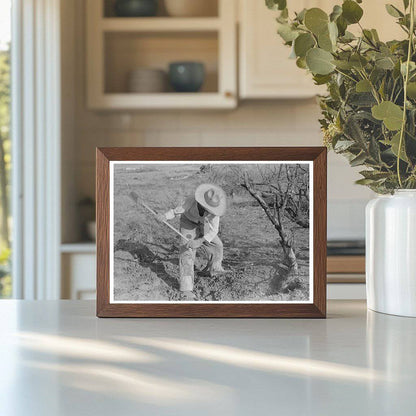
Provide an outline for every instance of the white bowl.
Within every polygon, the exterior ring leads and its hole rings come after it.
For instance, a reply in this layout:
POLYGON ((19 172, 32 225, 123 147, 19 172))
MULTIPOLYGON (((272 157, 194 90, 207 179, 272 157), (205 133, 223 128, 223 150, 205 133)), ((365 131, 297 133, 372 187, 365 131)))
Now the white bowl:
POLYGON ((197 17, 216 16, 218 15, 217 8, 217 0, 165 0, 165 7, 167 12, 169 16, 178 17, 197 17))
POLYGON ((167 88, 167 75, 165 71, 157 69, 141 68, 129 72, 128 80, 128 91, 135 93, 158 93, 165 92, 167 88))

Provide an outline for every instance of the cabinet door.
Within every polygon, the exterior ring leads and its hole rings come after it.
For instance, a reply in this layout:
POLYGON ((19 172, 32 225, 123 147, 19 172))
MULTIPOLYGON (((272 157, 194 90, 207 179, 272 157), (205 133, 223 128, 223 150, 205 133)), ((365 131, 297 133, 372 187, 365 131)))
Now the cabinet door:
MULTIPOLYGON (((310 97, 324 91, 314 85, 310 75, 297 67, 294 60, 289 58, 290 50, 276 33, 277 25, 275 19, 278 13, 267 9, 263 0, 239 0, 240 26, 240 50, 239 85, 241 98, 301 98, 310 97)), ((369 0, 361 4, 364 10, 364 14, 361 24, 367 28, 377 28, 380 38, 384 41, 403 38, 404 34, 392 18, 386 11, 384 3, 373 0, 369 0)), ((289 5, 290 14, 304 8, 319 7, 327 12, 331 11, 334 4, 342 3, 336 0, 290 0, 289 5)), ((348 29, 357 34, 361 31, 358 25, 353 25, 348 29)), ((389 2, 402 9, 402 0, 393 0, 389 2)))
MULTIPOLYGON (((240 34, 239 75, 240 98, 304 98, 316 95, 319 90, 314 84, 310 75, 296 66, 295 60, 289 58, 290 50, 276 33, 277 26, 275 18, 279 13, 267 9, 263 0, 239 0, 240 23, 239 30, 240 34)), ((301 10, 306 7, 313 7, 310 3, 321 3, 305 0, 293 0, 289 2, 291 12, 301 10)))

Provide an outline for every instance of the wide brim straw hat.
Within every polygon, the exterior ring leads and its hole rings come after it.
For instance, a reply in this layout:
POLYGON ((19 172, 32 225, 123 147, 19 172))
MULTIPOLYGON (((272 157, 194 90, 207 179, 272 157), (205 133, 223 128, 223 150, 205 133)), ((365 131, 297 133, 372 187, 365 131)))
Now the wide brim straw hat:
POLYGON ((213 215, 220 216, 224 215, 226 208, 226 195, 223 189, 215 185, 211 184, 202 184, 198 186, 195 192, 195 198, 197 202, 213 215))

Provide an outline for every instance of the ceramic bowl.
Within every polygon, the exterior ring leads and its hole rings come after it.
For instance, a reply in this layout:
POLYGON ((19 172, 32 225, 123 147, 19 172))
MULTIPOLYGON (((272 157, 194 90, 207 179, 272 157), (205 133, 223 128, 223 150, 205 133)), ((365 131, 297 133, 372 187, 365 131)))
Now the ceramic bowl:
POLYGON ((196 92, 200 90, 204 82, 205 78, 205 68, 203 63, 197 62, 187 62, 174 62, 169 65, 169 80, 172 87, 176 92, 196 92))
POLYGON ((148 17, 157 15, 158 4, 158 0, 117 0, 115 4, 115 12, 116 16, 123 17, 148 17))
POLYGON ((129 73, 128 82, 128 91, 134 93, 159 93, 167 91, 167 76, 165 71, 159 69, 143 68, 139 68, 134 70, 129 73))

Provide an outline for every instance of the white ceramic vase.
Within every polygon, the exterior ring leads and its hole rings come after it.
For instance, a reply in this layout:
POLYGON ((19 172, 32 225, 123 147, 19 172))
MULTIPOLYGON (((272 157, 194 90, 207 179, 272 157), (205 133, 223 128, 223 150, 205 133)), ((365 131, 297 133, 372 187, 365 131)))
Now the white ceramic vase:
POLYGON ((394 195, 380 196, 370 201, 366 209, 366 268, 367 304, 369 309, 379 312, 396 315, 416 317, 416 190, 397 190, 394 195))

